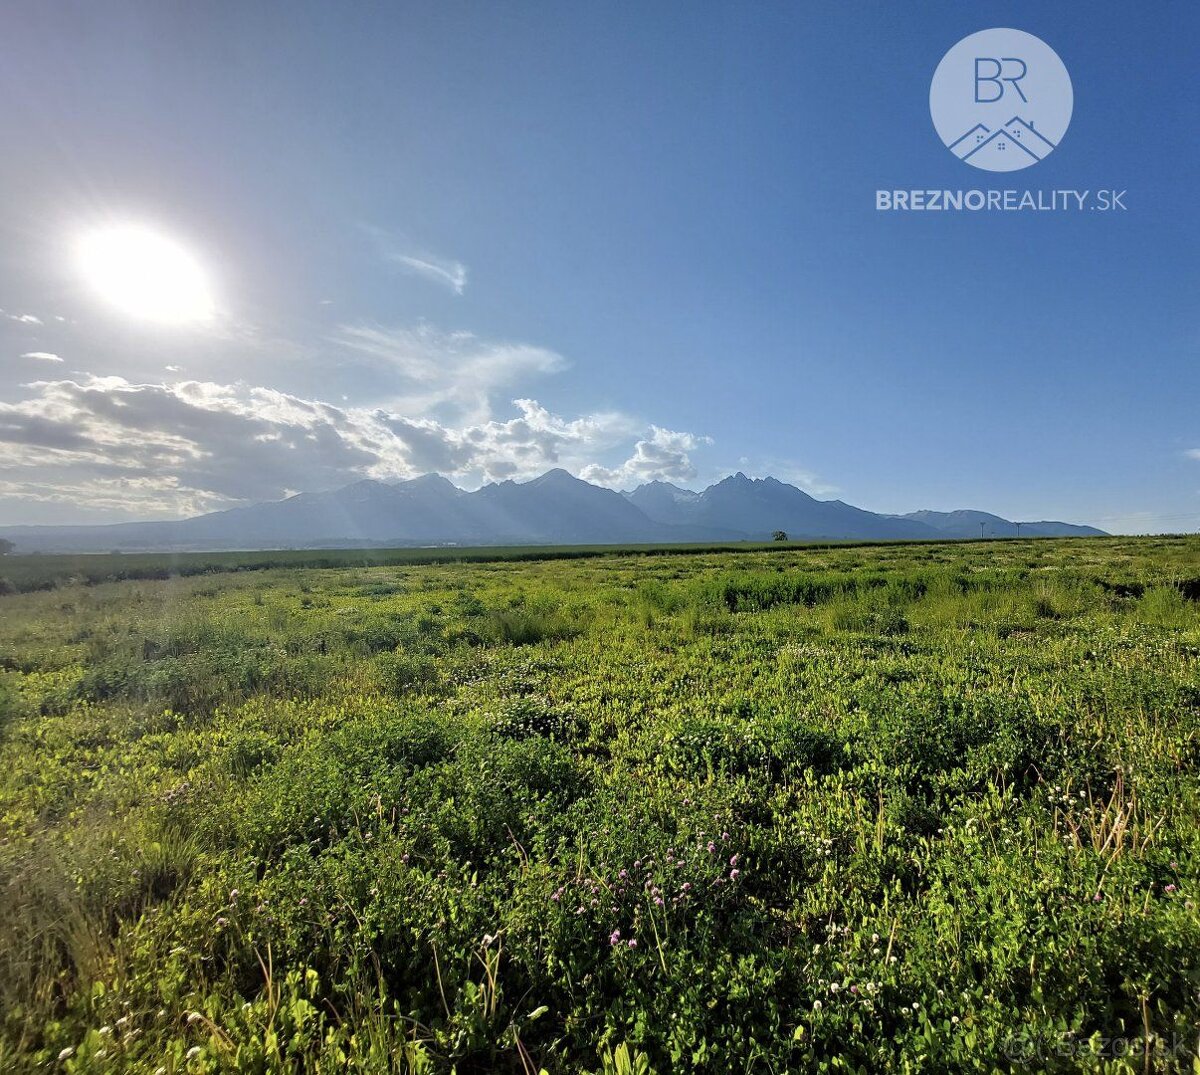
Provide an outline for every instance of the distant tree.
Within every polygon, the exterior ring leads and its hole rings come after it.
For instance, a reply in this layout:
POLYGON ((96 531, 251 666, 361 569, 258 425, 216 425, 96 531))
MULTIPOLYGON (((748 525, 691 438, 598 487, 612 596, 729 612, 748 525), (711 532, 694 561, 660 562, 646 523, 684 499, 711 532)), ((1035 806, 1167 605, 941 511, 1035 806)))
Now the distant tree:
POLYGON ((772 536, 774 541, 783 542, 788 540, 788 536, 786 532, 782 530, 775 530, 772 536))
POLYGON ((0 556, 8 555, 15 549, 15 544, 11 541, 7 539, 0 539, 0 556))

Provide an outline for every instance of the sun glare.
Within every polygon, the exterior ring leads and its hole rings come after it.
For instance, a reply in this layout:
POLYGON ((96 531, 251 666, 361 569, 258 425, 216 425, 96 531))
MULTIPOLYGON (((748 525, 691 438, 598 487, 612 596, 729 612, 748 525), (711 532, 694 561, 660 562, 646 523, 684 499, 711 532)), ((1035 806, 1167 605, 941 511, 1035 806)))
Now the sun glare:
POLYGON ((134 317, 166 324, 184 324, 208 320, 214 314, 214 304, 207 278, 199 262, 181 245, 152 229, 137 225, 121 225, 96 231, 84 237, 79 244, 79 266, 84 277, 95 292, 117 309, 134 317))

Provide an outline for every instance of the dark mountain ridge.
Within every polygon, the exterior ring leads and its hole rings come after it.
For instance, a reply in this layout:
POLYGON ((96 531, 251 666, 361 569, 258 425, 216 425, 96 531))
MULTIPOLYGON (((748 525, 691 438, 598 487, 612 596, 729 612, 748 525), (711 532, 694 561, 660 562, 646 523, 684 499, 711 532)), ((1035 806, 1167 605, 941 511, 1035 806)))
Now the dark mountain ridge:
MULTIPOLYGON (((0 526, 0 536, 14 542, 16 552, 90 552, 454 545, 654 543, 765 540, 781 529, 793 540, 940 540, 980 536, 981 521, 987 537, 1015 536, 1017 524, 983 512, 920 512, 902 516, 877 514, 837 500, 823 501, 774 478, 752 479, 739 472, 697 493, 655 480, 625 494, 591 484, 556 468, 530 481, 493 483, 468 493, 435 473, 393 483, 365 478, 333 491, 298 494, 281 501, 244 506, 181 520, 82 526, 0 526)), ((1021 535, 1098 535, 1097 529, 1056 522, 1021 523, 1021 535)))

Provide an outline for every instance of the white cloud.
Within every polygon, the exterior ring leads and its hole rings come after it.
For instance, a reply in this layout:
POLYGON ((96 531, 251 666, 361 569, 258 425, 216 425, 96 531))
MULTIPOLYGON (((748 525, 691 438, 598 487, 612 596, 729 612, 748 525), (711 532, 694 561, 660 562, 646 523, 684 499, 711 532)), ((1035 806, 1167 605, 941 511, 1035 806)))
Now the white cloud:
POLYGON ((650 481, 659 480, 675 483, 692 481, 698 475, 689 454, 701 446, 713 443, 708 437, 651 426, 649 438, 638 440, 631 456, 616 468, 609 468, 594 464, 584 467, 580 476, 586 480, 616 488, 629 488, 650 481))
POLYGON ((1190 458, 1196 460, 1200 460, 1200 448, 1196 448, 1185 451, 1185 455, 1190 458))
POLYGON ((374 226, 365 224, 360 227, 373 241, 384 260, 399 267, 405 272, 419 276, 431 282, 447 288, 457 295, 463 295, 468 277, 468 267, 458 260, 441 257, 419 248, 402 236, 374 226))
POLYGON ((459 296, 463 294, 467 281, 467 267, 460 262, 452 260, 445 261, 427 256, 420 257, 404 254, 390 255, 390 259, 410 272, 447 287, 459 296))
POLYGON ((378 366, 401 379, 400 391, 390 405, 406 413, 427 415, 446 408, 469 421, 482 421, 490 417, 490 400, 496 391, 530 375, 545 375, 566 369, 567 361, 554 351, 528 344, 486 340, 464 331, 444 332, 426 324, 411 328, 359 324, 341 326, 333 341, 359 360, 378 366))
POLYGON ((43 324, 42 319, 35 315, 29 314, 15 314, 4 311, 0 311, 3 316, 12 321, 24 324, 39 325, 43 324))
POLYGON ((24 359, 30 359, 51 362, 60 363, 64 360, 56 354, 48 352, 38 351, 24 352, 20 357, 24 359))
POLYGON ((403 478, 434 470, 469 485, 480 481, 529 478, 558 465, 582 474, 598 473, 597 458, 640 436, 630 459, 615 471, 633 478, 658 475, 682 477, 690 466, 686 453, 707 439, 653 427, 649 431, 626 415, 610 412, 563 418, 528 398, 514 400, 515 416, 453 425, 384 408, 346 408, 261 387, 188 381, 172 384, 135 384, 118 377, 34 382, 26 387, 31 397, 17 403, 0 403, 0 495, 44 502, 83 504, 134 515, 190 514, 252 501, 281 498, 295 491, 333 488, 362 477, 403 478))

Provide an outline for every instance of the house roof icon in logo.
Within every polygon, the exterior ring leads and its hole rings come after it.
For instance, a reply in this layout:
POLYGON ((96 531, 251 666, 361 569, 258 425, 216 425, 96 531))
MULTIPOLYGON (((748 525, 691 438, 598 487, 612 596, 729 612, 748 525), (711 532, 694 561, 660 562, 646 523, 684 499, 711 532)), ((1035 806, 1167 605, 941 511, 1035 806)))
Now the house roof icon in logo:
POLYGON ((1033 124, 1015 115, 1007 123, 993 131, 980 122, 947 146, 959 159, 993 171, 1017 170, 1042 159, 1057 146, 1037 131, 1033 124))

